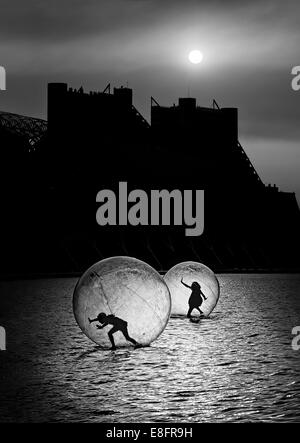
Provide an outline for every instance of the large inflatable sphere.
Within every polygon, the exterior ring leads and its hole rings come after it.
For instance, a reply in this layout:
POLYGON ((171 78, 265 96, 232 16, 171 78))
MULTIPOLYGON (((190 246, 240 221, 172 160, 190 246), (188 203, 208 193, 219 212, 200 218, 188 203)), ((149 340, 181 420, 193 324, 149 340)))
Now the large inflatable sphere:
POLYGON ((220 290, 219 283, 213 271, 206 266, 200 263, 190 261, 177 264, 165 274, 164 278, 169 288, 171 294, 172 304, 171 314, 175 316, 177 315, 198 316, 202 315, 207 316, 210 314, 218 302, 220 290))
POLYGON ((112 348, 130 346, 147 346, 161 334, 168 322, 171 306, 171 300, 168 288, 160 274, 149 265, 135 258, 119 256, 105 259, 91 266, 80 278, 75 288, 73 298, 73 308, 76 321, 84 333, 92 340, 103 348, 112 348))

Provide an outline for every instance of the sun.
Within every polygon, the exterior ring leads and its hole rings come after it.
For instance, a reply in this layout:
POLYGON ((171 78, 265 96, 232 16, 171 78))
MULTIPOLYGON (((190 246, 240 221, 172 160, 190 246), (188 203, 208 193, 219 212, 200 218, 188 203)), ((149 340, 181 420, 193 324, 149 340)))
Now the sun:
POLYGON ((193 50, 189 53, 188 57, 189 61, 193 64, 197 64, 201 63, 203 59, 203 55, 201 51, 197 50, 193 50))

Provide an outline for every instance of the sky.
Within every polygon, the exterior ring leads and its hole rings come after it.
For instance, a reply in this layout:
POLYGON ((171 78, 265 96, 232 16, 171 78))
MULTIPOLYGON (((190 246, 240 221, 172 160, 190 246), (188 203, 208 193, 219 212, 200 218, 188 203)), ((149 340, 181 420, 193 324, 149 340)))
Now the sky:
POLYGON ((109 82, 114 86, 128 85, 134 89, 134 104, 146 118, 150 120, 150 97, 154 96, 160 104, 169 106, 190 92, 201 106, 210 106, 214 98, 221 107, 239 107, 239 138, 245 150, 265 183, 276 183, 282 191, 295 191, 300 203, 300 93, 291 89, 292 67, 300 65, 300 2, 296 0, 227 0, 51 0, 0 0, 0 65, 6 68, 7 91, 0 91, 0 110, 46 118, 46 86, 48 82, 63 81, 76 88, 83 86, 85 90, 103 90, 109 82), (204 57, 200 65, 192 65, 188 60, 188 53, 195 48, 201 50, 204 57))

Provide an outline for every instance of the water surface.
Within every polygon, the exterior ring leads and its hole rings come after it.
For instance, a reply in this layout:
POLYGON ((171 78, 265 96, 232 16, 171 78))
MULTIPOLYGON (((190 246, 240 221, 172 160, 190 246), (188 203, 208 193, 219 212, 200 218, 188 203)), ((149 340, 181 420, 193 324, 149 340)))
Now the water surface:
POLYGON ((49 279, 0 283, 0 324, 7 329, 7 351, 0 353, 0 421, 107 422, 193 422, 300 421, 300 352, 293 351, 291 345, 293 327, 300 324, 300 275, 220 275, 221 294, 219 302, 211 317, 196 324, 184 318, 171 319, 163 334, 150 347, 136 350, 129 348, 116 351, 102 351, 81 332, 73 317, 71 298, 77 279, 49 279))

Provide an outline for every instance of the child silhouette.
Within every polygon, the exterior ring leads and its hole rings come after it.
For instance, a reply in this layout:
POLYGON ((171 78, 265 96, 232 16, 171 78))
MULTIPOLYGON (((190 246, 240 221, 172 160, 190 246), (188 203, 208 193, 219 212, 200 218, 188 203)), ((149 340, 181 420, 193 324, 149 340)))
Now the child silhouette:
POLYGON ((180 282, 186 287, 192 290, 188 303, 189 303, 189 309, 187 315, 188 318, 190 318, 192 313, 193 309, 197 309, 199 312, 201 316, 203 313, 200 308, 201 304, 202 304, 203 300, 207 300, 207 299, 201 289, 201 287, 199 283, 195 281, 190 286, 183 282, 183 277, 180 282))
POLYGON ((113 336, 114 332, 121 331, 125 338, 137 347, 139 345, 134 339, 129 336, 128 331, 128 323, 120 318, 119 318, 112 314, 108 315, 102 312, 94 319, 89 319, 89 323, 97 322, 101 323, 101 326, 97 325, 96 326, 99 330, 110 324, 114 327, 108 332, 108 336, 112 345, 111 350, 115 350, 116 348, 113 336))

